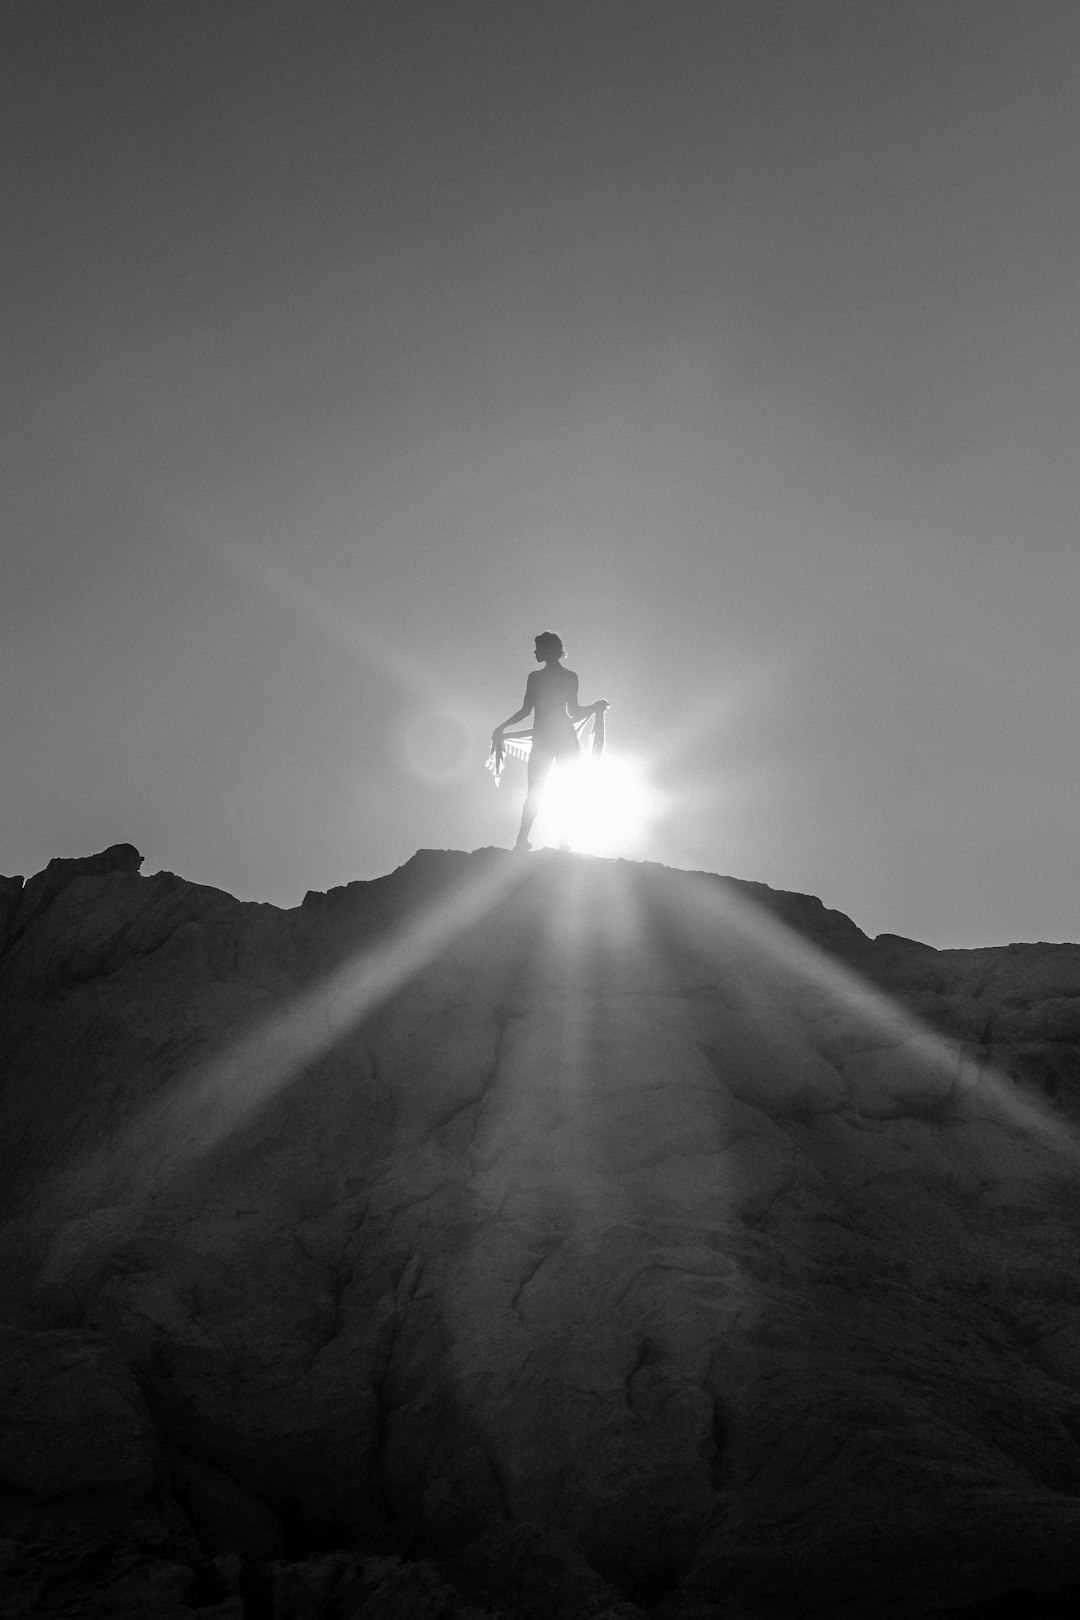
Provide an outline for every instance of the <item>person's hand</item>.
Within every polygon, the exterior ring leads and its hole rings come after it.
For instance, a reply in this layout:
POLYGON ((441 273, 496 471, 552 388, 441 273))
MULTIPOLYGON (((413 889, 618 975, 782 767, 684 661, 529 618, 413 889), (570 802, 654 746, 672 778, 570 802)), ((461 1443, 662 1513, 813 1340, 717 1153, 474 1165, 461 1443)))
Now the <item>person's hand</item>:
POLYGON ((592 706, 594 713, 601 713, 609 709, 610 705, 607 699, 602 699, 596 701, 592 706))
POLYGON ((493 729, 491 741, 494 743, 502 740, 504 733, 504 729, 501 725, 493 729))

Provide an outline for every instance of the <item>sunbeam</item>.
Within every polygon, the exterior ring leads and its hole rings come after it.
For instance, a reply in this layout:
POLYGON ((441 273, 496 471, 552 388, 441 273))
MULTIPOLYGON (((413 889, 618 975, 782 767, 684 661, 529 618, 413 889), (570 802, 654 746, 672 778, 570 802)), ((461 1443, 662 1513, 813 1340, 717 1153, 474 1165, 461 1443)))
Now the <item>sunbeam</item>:
POLYGON ((411 711, 399 741, 400 759, 411 774, 430 785, 460 778, 471 755, 477 752, 487 724, 486 713, 457 686, 446 669, 435 670, 379 632, 352 607, 310 583, 266 549, 226 529, 210 515, 204 518, 201 529, 194 526, 189 512, 185 528, 188 538, 211 555, 219 566, 283 606, 327 641, 387 680, 400 694, 408 694, 411 711))
POLYGON ((122 1185, 138 1197, 217 1148, 306 1068, 498 905, 527 876, 527 865, 509 857, 496 859, 436 900, 423 914, 345 962, 287 1008, 174 1082, 167 1096, 145 1107, 108 1149, 56 1178, 43 1195, 43 1206, 89 1207, 102 1191, 122 1185))
POLYGON ((324 637, 382 673, 396 685, 429 704, 446 706, 448 696, 446 678, 429 669, 414 657, 403 654, 394 643, 365 624, 354 610, 306 581, 267 550, 208 520, 201 531, 188 530, 190 536, 215 558, 220 565, 285 606, 320 632, 324 637))
POLYGON ((1068 1121, 1049 1114, 964 1043, 939 1034, 879 988, 754 903, 741 897, 722 879, 703 880, 703 873, 669 873, 665 904, 676 896, 675 927, 681 937, 695 940, 702 955, 715 965, 737 943, 771 967, 774 984, 797 1010, 807 992, 843 1014, 852 1051, 858 1054, 846 1067, 853 1107, 882 1115, 902 1111, 905 1098, 918 1109, 960 1117, 976 1111, 1037 1144, 1062 1162, 1080 1163, 1080 1140, 1068 1121), (885 1063, 875 1052, 894 1052, 895 1062, 885 1063))

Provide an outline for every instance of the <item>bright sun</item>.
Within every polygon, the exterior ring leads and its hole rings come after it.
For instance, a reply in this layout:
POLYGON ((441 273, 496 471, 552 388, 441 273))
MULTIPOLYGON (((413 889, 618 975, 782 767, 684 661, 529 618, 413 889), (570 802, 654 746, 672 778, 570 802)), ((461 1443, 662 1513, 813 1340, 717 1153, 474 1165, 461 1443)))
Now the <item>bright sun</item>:
POLYGON ((640 841, 658 810, 657 796, 647 784, 642 769, 626 758, 604 756, 599 759, 584 758, 565 769, 556 768, 547 782, 542 803, 542 827, 552 842, 566 842, 575 852, 608 855, 626 851, 640 841))

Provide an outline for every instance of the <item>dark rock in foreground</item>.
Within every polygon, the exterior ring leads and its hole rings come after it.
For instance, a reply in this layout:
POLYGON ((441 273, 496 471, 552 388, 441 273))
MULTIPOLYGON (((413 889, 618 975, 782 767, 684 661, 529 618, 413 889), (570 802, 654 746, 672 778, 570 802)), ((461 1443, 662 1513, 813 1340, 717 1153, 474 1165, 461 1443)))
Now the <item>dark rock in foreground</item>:
POLYGON ((243 902, 164 873, 141 878, 137 851, 122 845, 0 886, 0 1183, 4 1224, 0 1533, 11 1614, 171 1616, 487 1616, 682 1620, 1064 1613, 1080 1575, 1080 1154, 1080 948, 1041 945, 943 952, 889 935, 873 940, 816 900, 700 874, 577 857, 421 852, 392 876, 315 896, 291 912, 243 902))

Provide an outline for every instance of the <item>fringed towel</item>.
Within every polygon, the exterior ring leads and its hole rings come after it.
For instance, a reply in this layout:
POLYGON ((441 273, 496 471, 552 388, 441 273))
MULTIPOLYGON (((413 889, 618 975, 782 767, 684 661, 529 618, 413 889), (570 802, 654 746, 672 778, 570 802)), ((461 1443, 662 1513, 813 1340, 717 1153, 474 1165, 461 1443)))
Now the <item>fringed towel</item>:
POLYGON ((525 731, 506 734, 492 738, 485 767, 492 772, 496 786, 500 785, 501 774, 507 757, 527 760, 531 749, 532 728, 525 731))
MULTIPOLYGON (((500 785, 501 774, 507 757, 527 760, 531 751, 533 729, 505 733, 498 739, 493 737, 485 767, 493 773, 496 787, 500 785)), ((581 720, 573 723, 578 737, 592 721, 591 750, 593 757, 599 757, 603 752, 605 741, 605 726, 604 711, 600 710, 586 716, 581 720)))
POLYGON ((596 758, 600 757, 604 750, 606 734, 605 717, 605 711, 601 709, 594 712, 592 718, 593 722, 592 739, 592 756, 596 758))

